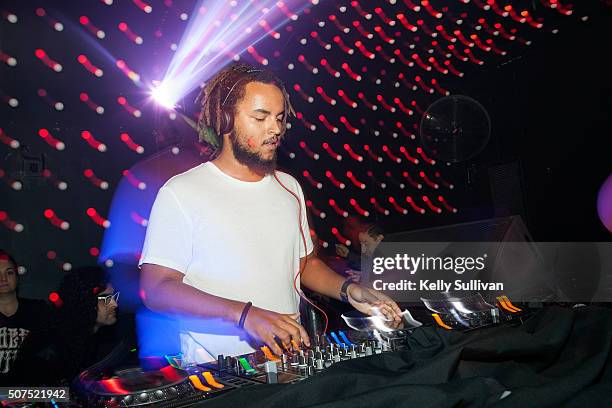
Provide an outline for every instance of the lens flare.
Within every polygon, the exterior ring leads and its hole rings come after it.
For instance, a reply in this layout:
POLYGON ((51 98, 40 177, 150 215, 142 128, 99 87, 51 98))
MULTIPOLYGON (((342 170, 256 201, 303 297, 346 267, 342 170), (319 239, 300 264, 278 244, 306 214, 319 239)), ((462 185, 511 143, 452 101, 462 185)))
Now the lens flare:
POLYGON ((237 2, 221 2, 206 0, 201 0, 196 5, 190 16, 188 25, 164 76, 159 86, 151 88, 151 97, 162 106, 169 108, 175 107, 178 101, 188 94, 230 62, 239 58, 241 53, 257 44, 261 39, 270 35, 279 41, 282 36, 277 29, 289 21, 294 21, 295 16, 311 3, 295 0, 280 2, 273 0, 237 2), (293 12, 288 14, 288 8, 293 12), (265 15, 265 20, 261 17, 265 15))

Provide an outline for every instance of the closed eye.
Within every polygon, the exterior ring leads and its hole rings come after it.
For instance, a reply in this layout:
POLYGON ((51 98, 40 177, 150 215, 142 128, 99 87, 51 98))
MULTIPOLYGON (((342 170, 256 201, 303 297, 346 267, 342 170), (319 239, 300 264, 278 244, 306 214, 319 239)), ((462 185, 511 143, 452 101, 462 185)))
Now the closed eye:
MULTIPOLYGON (((261 122, 265 121, 265 118, 257 118, 255 117, 254 119, 259 122, 261 122)), ((285 117, 278 117, 275 119, 279 122, 282 122, 284 118, 285 117)))

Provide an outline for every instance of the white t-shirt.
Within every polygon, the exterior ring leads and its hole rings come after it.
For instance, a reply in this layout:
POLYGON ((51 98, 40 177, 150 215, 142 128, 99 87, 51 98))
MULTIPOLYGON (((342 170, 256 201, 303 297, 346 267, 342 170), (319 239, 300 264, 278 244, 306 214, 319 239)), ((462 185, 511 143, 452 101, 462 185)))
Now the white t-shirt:
MULTIPOLYGON (((277 177, 290 190, 299 196, 301 207, 301 218, 297 200, 270 175, 257 182, 244 182, 227 175, 210 161, 171 178, 159 191, 151 212, 141 258, 139 264, 147 263, 161 265, 184 273, 184 283, 213 295, 244 302, 251 301, 255 306, 281 313, 294 313, 298 311, 299 297, 292 282, 299 269, 300 258, 311 252, 313 247, 307 220, 303 193, 297 181, 290 175, 277 171, 277 177), (307 243, 305 251, 299 227, 299 219, 307 243)), ((181 343, 184 362, 198 363, 216 360, 218 354, 234 356, 254 352, 253 348, 244 340, 245 333, 232 324, 219 319, 185 318, 181 320, 181 343)), ((299 278, 296 283, 299 290, 299 278)))

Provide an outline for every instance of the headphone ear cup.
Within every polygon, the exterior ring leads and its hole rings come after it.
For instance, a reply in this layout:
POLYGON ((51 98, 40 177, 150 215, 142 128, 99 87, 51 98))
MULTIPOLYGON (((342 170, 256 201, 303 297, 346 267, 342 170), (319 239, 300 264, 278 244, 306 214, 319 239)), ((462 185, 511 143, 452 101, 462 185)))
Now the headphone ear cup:
POLYGON ((222 109, 221 120, 221 136, 225 134, 230 132, 233 128, 233 119, 231 114, 226 109, 222 109))

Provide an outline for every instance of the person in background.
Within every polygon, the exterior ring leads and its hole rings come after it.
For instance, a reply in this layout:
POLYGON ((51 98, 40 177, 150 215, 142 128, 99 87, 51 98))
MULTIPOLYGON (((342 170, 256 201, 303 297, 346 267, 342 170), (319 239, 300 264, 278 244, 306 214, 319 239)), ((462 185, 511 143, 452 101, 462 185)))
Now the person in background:
POLYGON ((112 348, 116 341, 115 334, 111 327, 117 322, 117 313, 119 292, 115 292, 105 271, 99 267, 85 267, 76 269, 64 277, 59 287, 58 322, 60 339, 58 350, 61 359, 70 358, 63 371, 63 379, 69 381, 83 370, 101 360, 112 348))
POLYGON ((116 323, 119 292, 115 292, 104 270, 98 266, 76 268, 64 276, 57 292, 59 296, 54 303, 56 308, 53 319, 47 323, 41 331, 26 342, 16 361, 17 378, 23 385, 69 385, 79 373, 101 360, 121 342, 123 337, 129 337, 127 333, 116 333, 113 327, 116 323), (31 376, 31 367, 38 367, 37 376, 31 376))
POLYGON ((370 224, 365 226, 363 230, 358 233, 358 238, 360 243, 361 255, 358 255, 350 251, 347 246, 340 244, 336 244, 336 254, 347 259, 347 262, 350 268, 346 272, 347 275, 362 283, 367 282, 368 278, 364 273, 361 263, 361 256, 369 259, 373 258, 376 251, 379 245, 384 239, 384 230, 377 224, 370 224))
POLYGON ((50 308, 43 300, 27 299, 18 296, 18 265, 14 258, 4 250, 0 249, 0 383, 8 382, 12 375, 15 360, 26 338, 40 330, 50 316, 50 308))

